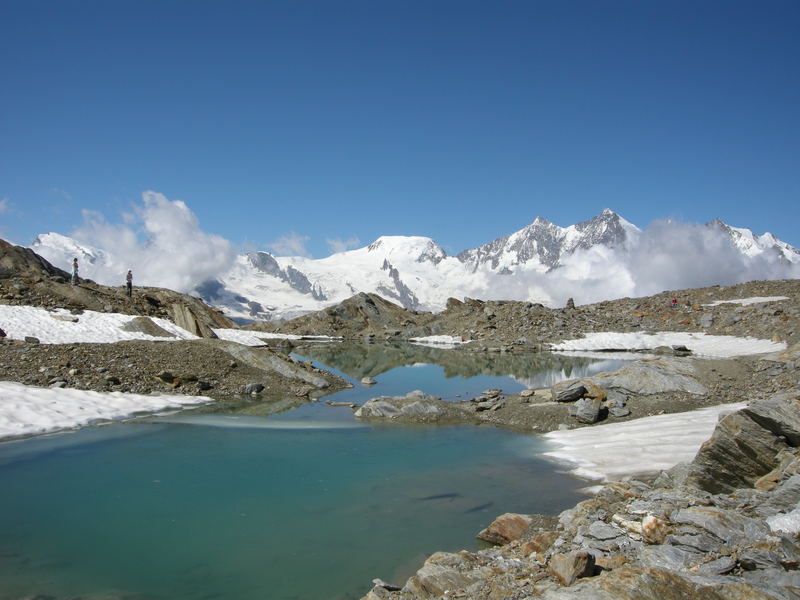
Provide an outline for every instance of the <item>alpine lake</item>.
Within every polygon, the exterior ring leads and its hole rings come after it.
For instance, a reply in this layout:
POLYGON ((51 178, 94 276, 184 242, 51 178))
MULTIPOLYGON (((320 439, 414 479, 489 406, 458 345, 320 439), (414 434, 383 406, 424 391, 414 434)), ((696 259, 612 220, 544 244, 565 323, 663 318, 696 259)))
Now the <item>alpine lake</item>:
MULTIPOLYGON (((250 401, 131 420, 0 444, 0 598, 104 599, 337 600, 361 598, 376 577, 401 586, 431 552, 481 548, 474 535, 500 514, 507 512, 556 514, 580 501, 582 482, 560 472, 559 466, 538 456, 548 445, 541 437, 484 426, 420 426, 359 423, 348 409, 317 402, 303 404, 250 401)), ((406 344, 313 343, 298 349, 297 355, 350 379, 354 387, 323 399, 360 404, 379 395, 401 395, 416 389, 450 400, 473 398, 489 387, 510 393, 619 367, 619 362, 541 354, 476 353, 406 344), (377 385, 368 388, 359 382, 365 376, 375 377, 377 385)))

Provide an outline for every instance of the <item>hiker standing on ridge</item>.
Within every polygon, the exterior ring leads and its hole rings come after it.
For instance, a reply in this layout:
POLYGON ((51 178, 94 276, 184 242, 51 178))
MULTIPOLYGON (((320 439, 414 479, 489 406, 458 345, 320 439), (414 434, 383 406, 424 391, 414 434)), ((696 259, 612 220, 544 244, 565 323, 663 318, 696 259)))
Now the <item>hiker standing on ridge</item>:
POLYGON ((71 285, 76 285, 78 281, 78 259, 73 257, 71 276, 71 285))
POLYGON ((132 293, 132 271, 128 269, 126 276, 126 293, 128 297, 131 297, 132 293))

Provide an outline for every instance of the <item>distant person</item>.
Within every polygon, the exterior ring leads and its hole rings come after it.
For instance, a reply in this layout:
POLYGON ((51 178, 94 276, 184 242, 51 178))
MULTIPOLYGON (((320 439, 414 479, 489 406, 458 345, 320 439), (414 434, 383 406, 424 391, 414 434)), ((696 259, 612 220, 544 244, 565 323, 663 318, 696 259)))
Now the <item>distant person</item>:
POLYGON ((78 259, 73 257, 71 276, 71 285, 75 286, 78 282, 78 259))
POLYGON ((128 297, 131 297, 132 293, 132 271, 128 269, 126 276, 126 292, 128 297))
POLYGON ((677 306, 678 302, 676 298, 672 298, 671 303, 672 308, 675 309, 677 306))

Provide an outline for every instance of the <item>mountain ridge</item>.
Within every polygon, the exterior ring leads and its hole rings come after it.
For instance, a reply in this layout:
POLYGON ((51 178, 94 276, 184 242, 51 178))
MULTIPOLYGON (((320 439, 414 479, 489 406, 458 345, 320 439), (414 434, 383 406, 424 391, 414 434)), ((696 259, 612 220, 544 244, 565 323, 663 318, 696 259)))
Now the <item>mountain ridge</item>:
MULTIPOLYGON (((573 295, 584 302, 634 295, 644 295, 667 288, 686 287, 673 280, 686 270, 706 268, 710 273, 695 276, 691 283, 733 283, 761 277, 784 278, 800 275, 800 251, 768 233, 758 236, 748 229, 733 227, 717 219, 697 228, 664 222, 675 228, 672 240, 652 256, 653 244, 637 247, 644 232, 610 209, 604 209, 598 216, 563 228, 538 215, 527 227, 450 257, 432 238, 420 236, 381 236, 366 246, 333 254, 325 258, 283 257, 262 250, 238 255, 229 269, 210 280, 198 282, 195 289, 204 299, 240 321, 287 319, 325 308, 360 292, 376 293, 411 310, 442 311, 449 297, 470 297, 488 300, 527 300, 555 307, 573 295), (727 267, 724 277, 710 258, 710 252, 725 252, 718 261, 727 267), (699 232, 705 235, 690 243, 684 239, 699 232), (709 245, 708 235, 716 241, 709 245)), ((89 276, 102 281, 101 272, 122 269, 124 263, 110 252, 74 241, 74 252, 80 252, 89 276)), ((30 247, 54 263, 69 264, 70 238, 56 234, 42 234, 30 247)))

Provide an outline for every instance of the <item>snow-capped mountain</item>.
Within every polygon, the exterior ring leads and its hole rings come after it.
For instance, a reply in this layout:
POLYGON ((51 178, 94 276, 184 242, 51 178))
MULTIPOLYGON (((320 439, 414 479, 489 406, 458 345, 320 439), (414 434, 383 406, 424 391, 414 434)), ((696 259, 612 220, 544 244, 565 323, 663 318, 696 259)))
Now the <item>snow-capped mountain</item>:
MULTIPOLYGON (((415 236, 384 236, 365 247, 317 259, 302 257, 280 257, 264 251, 241 254, 213 277, 195 278, 195 292, 233 318, 267 320, 290 318, 333 305, 360 292, 374 292, 411 310, 442 311, 449 297, 526 300, 558 307, 570 296, 583 303, 627 296, 647 295, 666 289, 733 283, 752 279, 800 277, 800 251, 768 233, 758 236, 747 229, 732 227, 718 220, 699 227, 663 222, 657 233, 641 230, 608 208, 594 218, 564 228, 538 217, 524 229, 451 257, 431 238, 415 236)), ((129 259, 53 233, 39 236, 31 248, 55 264, 66 268, 74 255, 81 261, 81 275, 109 285, 119 284, 129 259)), ((191 261, 191 257, 166 257, 172 268, 191 261)), ((141 280, 136 283, 169 286, 167 282, 141 280)), ((170 272, 148 264, 152 272, 170 272)))
POLYGON ((800 263, 800 250, 780 240, 768 232, 760 236, 756 236, 751 230, 730 226, 718 219, 709 222, 707 226, 721 230, 729 236, 737 248, 746 256, 753 257, 767 253, 771 253, 787 263, 800 263))
POLYGON ((609 209, 605 209, 601 214, 589 220, 564 228, 558 226, 540 217, 536 218, 533 223, 521 230, 474 249, 464 251, 457 255, 458 259, 476 270, 483 265, 510 275, 518 265, 537 263, 547 270, 553 269, 560 265, 561 256, 573 253, 578 248, 588 249, 594 246, 623 247, 628 243, 636 239, 640 233, 639 229, 609 209))

